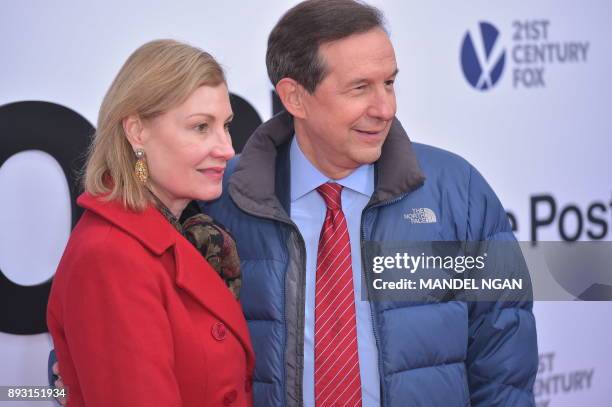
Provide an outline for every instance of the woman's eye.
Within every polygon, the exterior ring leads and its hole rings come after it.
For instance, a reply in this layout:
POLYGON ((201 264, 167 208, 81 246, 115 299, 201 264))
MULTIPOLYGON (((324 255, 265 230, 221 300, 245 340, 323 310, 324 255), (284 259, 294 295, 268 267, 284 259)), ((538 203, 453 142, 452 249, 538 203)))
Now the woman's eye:
POLYGON ((229 131, 231 123, 232 122, 228 122, 226 123, 225 123, 224 127, 226 131, 229 131))
POLYGON ((198 124, 195 128, 198 132, 206 132, 208 128, 208 124, 206 123, 200 123, 202 124, 198 124))

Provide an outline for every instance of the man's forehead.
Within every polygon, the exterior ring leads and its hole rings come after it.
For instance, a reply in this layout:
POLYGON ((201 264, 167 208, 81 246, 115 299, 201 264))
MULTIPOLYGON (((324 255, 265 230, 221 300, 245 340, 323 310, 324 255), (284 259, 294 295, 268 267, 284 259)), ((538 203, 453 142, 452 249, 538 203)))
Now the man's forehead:
POLYGON ((337 73, 343 76, 377 75, 388 76, 393 75, 397 69, 394 49, 386 33, 381 29, 377 28, 364 33, 354 34, 339 40, 322 44, 319 49, 319 54, 325 65, 327 74, 337 73))
POLYGON ((380 53, 385 52, 390 52, 395 53, 388 35, 382 28, 374 28, 365 32, 352 34, 337 40, 326 42, 319 46, 319 53, 325 54, 336 55, 346 57, 362 57, 366 54, 377 49, 380 53))

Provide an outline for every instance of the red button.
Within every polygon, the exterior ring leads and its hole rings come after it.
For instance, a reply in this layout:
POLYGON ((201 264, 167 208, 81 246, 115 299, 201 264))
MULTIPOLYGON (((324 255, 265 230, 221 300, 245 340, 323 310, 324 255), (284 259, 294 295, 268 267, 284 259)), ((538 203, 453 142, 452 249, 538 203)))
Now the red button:
POLYGON ((211 333, 214 338, 219 341, 221 341, 225 339, 227 331, 225 326, 224 324, 219 322, 214 324, 211 329, 211 333))
POLYGON ((235 402, 237 397, 237 391, 235 390, 233 390, 228 392, 224 395, 223 402, 224 406, 228 406, 235 402))

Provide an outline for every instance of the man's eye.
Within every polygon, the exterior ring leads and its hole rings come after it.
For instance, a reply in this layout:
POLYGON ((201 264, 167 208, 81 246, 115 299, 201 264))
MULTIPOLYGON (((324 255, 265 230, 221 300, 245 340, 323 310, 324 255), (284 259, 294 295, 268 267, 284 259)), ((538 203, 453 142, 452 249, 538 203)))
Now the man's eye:
POLYGON ((389 86, 393 86, 395 81, 396 80, 387 80, 386 82, 385 80, 385 85, 389 86))

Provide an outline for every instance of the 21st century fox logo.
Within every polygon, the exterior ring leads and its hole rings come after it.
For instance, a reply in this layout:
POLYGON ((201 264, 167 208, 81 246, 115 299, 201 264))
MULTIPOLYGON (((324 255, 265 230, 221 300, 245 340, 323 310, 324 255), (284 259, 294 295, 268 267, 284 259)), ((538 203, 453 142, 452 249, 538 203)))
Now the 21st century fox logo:
POLYGON ((547 71, 556 65, 586 63, 588 58, 590 42, 586 41, 552 41, 555 37, 550 20, 542 19, 537 20, 513 21, 510 27, 502 33, 496 26, 489 22, 481 21, 473 29, 467 30, 463 38, 460 51, 460 60, 463 74, 468 83, 474 88, 481 91, 486 91, 495 87, 501 80, 505 70, 509 70, 513 87, 527 89, 547 87, 547 71))

